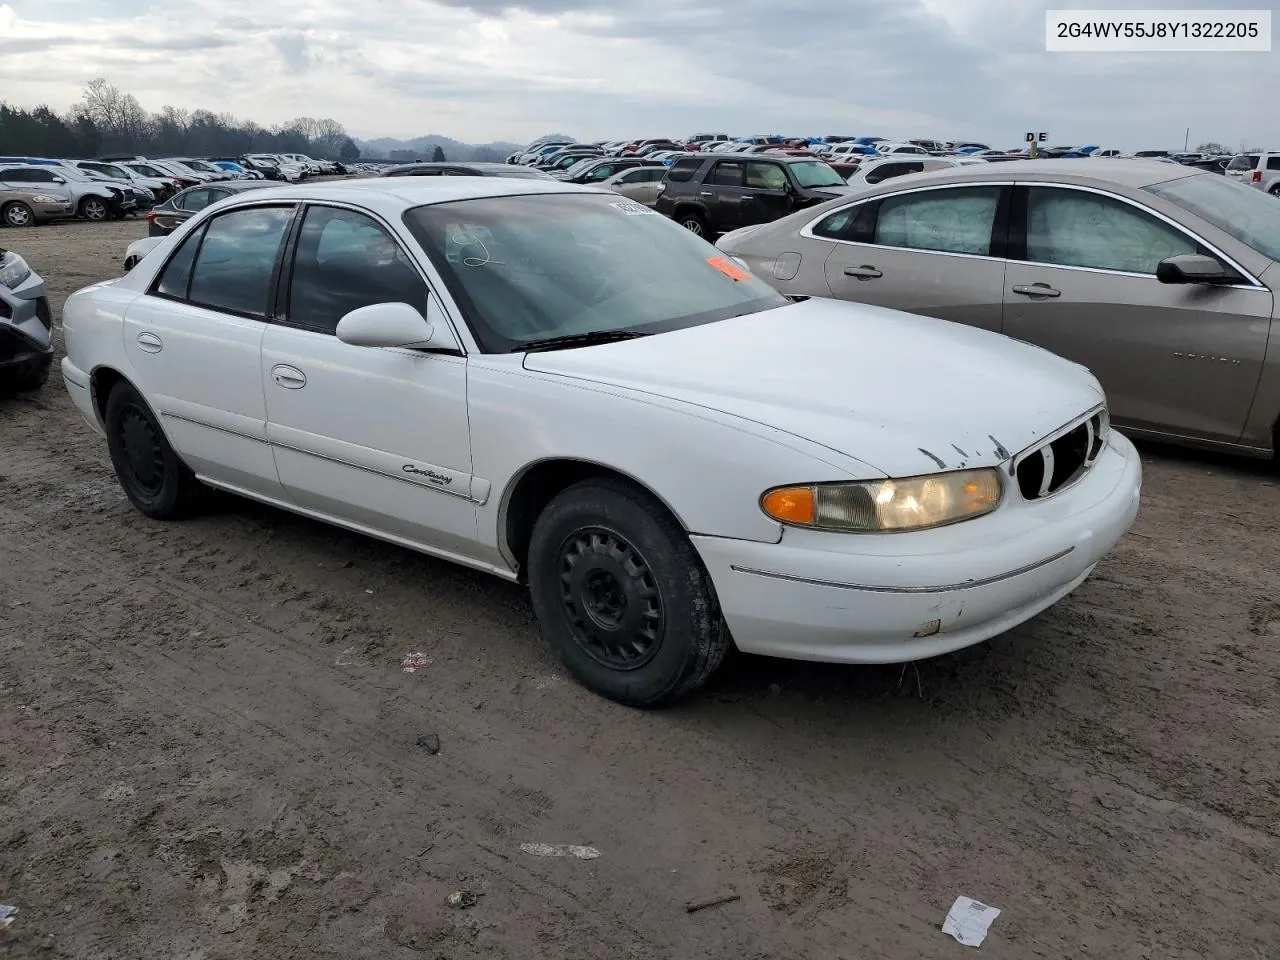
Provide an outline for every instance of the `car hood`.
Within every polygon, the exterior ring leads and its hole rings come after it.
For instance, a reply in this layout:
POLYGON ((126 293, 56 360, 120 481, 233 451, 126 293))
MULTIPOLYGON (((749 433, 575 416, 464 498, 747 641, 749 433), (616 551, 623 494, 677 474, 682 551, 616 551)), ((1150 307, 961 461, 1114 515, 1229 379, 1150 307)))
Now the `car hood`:
POLYGON ((816 196, 824 196, 828 199, 834 199, 838 197, 857 192, 857 188, 844 184, 818 187, 806 188, 809 193, 816 196))
POLYGON ((894 476, 911 476, 964 467, 998 465, 1104 402, 1101 387, 1085 368, 1038 348, 988 331, 878 307, 815 298, 776 309, 677 331, 609 344, 525 355, 525 368, 669 398, 736 417, 801 437, 894 476))

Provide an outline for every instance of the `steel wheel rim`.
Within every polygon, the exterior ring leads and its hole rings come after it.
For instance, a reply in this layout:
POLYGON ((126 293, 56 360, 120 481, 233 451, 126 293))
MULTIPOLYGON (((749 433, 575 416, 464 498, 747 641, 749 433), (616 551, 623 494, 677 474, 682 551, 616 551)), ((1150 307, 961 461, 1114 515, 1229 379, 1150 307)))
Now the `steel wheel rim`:
POLYGON ((164 452, 159 433, 149 417, 135 406, 127 406, 122 413, 119 430, 124 462, 131 485, 144 496, 156 496, 163 486, 165 473, 164 452))
POLYGON ((665 616, 661 594, 651 568, 639 550, 617 532, 599 526, 576 529, 562 541, 556 560, 562 612, 571 637, 582 651, 601 665, 613 670, 628 671, 638 669, 649 663, 659 652, 665 630, 665 616))

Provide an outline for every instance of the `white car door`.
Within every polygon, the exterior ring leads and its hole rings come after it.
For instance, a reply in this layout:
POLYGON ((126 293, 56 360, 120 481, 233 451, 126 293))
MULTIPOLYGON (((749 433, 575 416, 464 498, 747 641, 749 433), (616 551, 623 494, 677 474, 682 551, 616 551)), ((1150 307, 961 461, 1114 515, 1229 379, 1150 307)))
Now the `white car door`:
POLYGON ((654 206, 660 193, 660 185, 665 177, 668 167, 638 167, 620 173, 612 181, 613 188, 617 193, 650 207, 654 206))
POLYGON ((272 286, 295 205, 279 204, 236 209, 213 217, 183 240, 161 269, 146 294, 129 305, 121 327, 134 381, 158 416, 175 451, 198 474, 230 486, 274 498, 282 493, 267 438, 260 351, 269 313, 272 286))
POLYGON ((431 294, 414 262, 386 228, 366 212, 315 203, 307 208, 281 288, 284 301, 263 340, 262 361, 269 435, 280 479, 288 498, 299 507, 453 555, 472 556, 476 553, 477 502, 486 499, 487 489, 473 490, 466 390, 466 356, 392 348, 358 347, 339 341, 334 330, 347 312, 376 303, 405 301, 426 315, 431 294))

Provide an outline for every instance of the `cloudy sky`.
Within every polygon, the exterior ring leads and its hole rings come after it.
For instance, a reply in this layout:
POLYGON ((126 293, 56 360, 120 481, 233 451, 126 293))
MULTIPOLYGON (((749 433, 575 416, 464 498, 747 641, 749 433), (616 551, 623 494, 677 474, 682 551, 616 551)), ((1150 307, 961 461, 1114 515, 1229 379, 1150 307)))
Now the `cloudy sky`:
MULTIPOLYGON (((1211 138, 1232 147, 1280 144, 1279 53, 1107 55, 1044 52, 1044 5, 1026 0, 525 0, 515 7, 501 0, 0 0, 0 98, 25 106, 45 101, 62 111, 76 100, 85 82, 97 75, 136 95, 149 111, 166 104, 233 113, 268 125, 301 115, 334 117, 358 137, 443 134, 467 141, 523 140, 554 130, 585 138, 680 135, 703 131, 867 134, 981 139, 1002 146, 1019 144, 1024 130, 1047 130, 1053 143, 1095 143, 1128 149, 1181 147, 1188 126, 1192 145, 1211 138)), ((1159 0, 1162 7, 1226 9, 1269 4, 1214 0, 1159 0)), ((1059 0, 1051 8, 1121 9, 1143 5, 1059 0)))

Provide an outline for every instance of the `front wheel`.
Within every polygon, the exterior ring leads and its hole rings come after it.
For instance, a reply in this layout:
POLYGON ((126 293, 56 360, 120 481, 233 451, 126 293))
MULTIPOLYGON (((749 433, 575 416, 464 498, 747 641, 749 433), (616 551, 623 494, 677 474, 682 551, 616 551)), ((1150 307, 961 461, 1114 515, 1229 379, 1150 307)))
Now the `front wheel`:
POLYGON ((105 412, 105 430, 111 459, 120 484, 133 505, 146 516, 162 520, 179 519, 197 513, 205 504, 209 491, 178 457, 169 444, 154 415, 138 391, 126 382, 121 382, 111 389, 105 412))
POLYGON ((626 705, 646 707, 673 701, 699 688, 723 662, 731 643, 719 609, 713 585, 688 537, 662 506, 632 485, 611 479, 576 483, 553 499, 536 521, 529 549, 529 582, 533 605, 542 633, 573 676, 588 689, 626 705))
POLYGON ((35 222, 34 212, 30 206, 20 201, 15 201, 5 205, 0 214, 0 219, 7 226, 17 228, 32 226, 35 222))
POLYGON ((92 221, 105 221, 110 213, 106 201, 97 197, 87 197, 80 204, 79 213, 82 218, 92 221))
POLYGON ((707 238, 710 236, 710 230, 705 219, 698 212, 686 212, 680 214, 678 218, 679 224, 697 236, 707 238))

